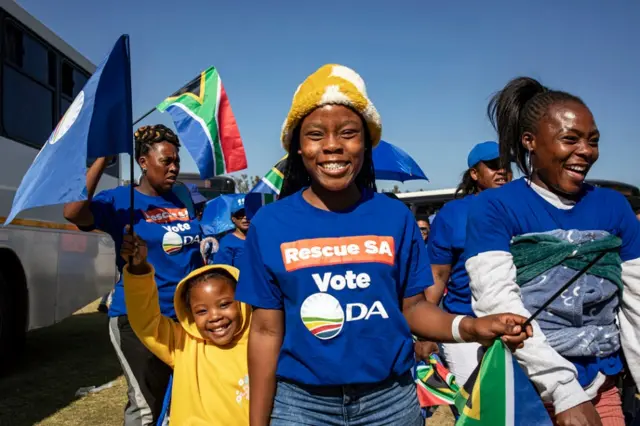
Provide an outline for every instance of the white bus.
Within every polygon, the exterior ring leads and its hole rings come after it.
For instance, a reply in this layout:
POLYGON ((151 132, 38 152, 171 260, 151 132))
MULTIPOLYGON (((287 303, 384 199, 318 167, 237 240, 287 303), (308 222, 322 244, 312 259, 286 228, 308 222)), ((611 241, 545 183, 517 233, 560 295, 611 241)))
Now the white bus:
POLYGON ((414 215, 428 216, 436 212, 447 202, 454 198, 456 189, 454 188, 443 189, 402 193, 396 194, 400 200, 410 207, 414 215))
MULTIPOLYGON (((8 366, 21 347, 27 330, 47 326, 63 319, 110 290, 116 278, 114 245, 110 237, 100 233, 83 233, 64 221, 61 206, 29 210, 19 215, 9 227, 0 227, 0 366, 8 366)), ((95 69, 93 64, 11 0, 0 0, 0 223, 3 223, 10 210, 13 198, 22 179, 38 152, 59 120, 95 69)), ((119 178, 117 164, 109 169, 101 181, 100 189, 117 186, 119 178)))
MULTIPOLYGON (((412 211, 416 215, 430 215, 437 212, 445 203, 455 198, 456 188, 443 189, 424 191, 401 193, 396 194, 400 200, 404 202, 412 211)), ((610 188, 618 191, 624 195, 630 203, 633 209, 636 213, 640 214, 640 189, 633 185, 617 181, 593 179, 585 181, 593 186, 610 188)))

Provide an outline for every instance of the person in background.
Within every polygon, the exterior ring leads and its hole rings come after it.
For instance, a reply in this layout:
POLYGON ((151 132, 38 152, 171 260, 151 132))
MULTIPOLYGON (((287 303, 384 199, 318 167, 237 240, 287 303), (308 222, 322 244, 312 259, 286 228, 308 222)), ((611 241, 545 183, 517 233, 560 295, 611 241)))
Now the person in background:
POLYGON ((125 235, 121 250, 121 257, 128 262, 124 269, 124 289, 131 326, 144 345, 173 370, 173 383, 171 393, 170 424, 184 425, 188 424, 242 426, 249 425, 249 386, 246 354, 251 313, 251 307, 233 300, 239 272, 236 268, 225 265, 205 266, 195 270, 181 280, 176 289, 174 301, 178 322, 161 314, 153 266, 147 262, 148 249, 145 241, 137 236, 125 235))
POLYGON ((306 79, 297 90, 282 131, 282 144, 289 154, 279 201, 260 208, 252 220, 240 266, 241 273, 235 298, 253 306, 252 323, 249 339, 250 417, 252 426, 309 425, 361 425, 424 426, 411 371, 414 361, 412 333, 437 341, 480 341, 486 344, 499 337, 518 347, 528 334, 521 327, 524 317, 506 314, 475 319, 458 317, 445 313, 425 299, 424 290, 433 281, 425 246, 411 211, 402 203, 376 192, 372 150, 380 142, 381 122, 376 109, 367 97, 364 82, 352 69, 338 65, 325 65, 306 79))
POLYGON ((240 204, 235 204, 231 211, 231 219, 235 227, 235 230, 221 238, 219 242, 219 248, 213 257, 213 261, 218 264, 225 264, 237 267, 237 263, 244 250, 245 242, 249 228, 250 222, 246 215, 244 207, 240 204))
MULTIPOLYGON (((192 271, 202 266, 203 262, 200 252, 200 227, 198 221, 189 216, 188 208, 172 190, 180 170, 179 143, 178 138, 172 130, 162 125, 140 127, 135 133, 135 158, 142 172, 139 185, 134 185, 134 231, 147 242, 149 262, 153 265, 162 315, 175 319, 173 299, 177 283, 192 271)), ((109 333, 128 385, 128 401, 125 409, 124 422, 126 426, 154 425, 161 413, 163 400, 171 372, 170 368, 147 349, 136 336, 129 322, 121 272, 125 262, 119 255, 115 260, 120 276, 113 292, 109 312, 109 333)), ((64 206, 64 217, 84 231, 100 230, 109 234, 115 242, 116 253, 120 253, 126 226, 130 223, 131 185, 123 186, 103 191, 94 196, 98 183, 107 163, 107 159, 102 158, 95 161, 87 173, 86 183, 88 200, 69 203, 64 206)))
MULTIPOLYGON (((485 190, 502 186, 509 180, 507 169, 500 164, 499 144, 490 140, 475 145, 469 153, 467 160, 468 169, 464 173, 456 192, 456 197, 460 197, 445 204, 434 219, 427 251, 429 256, 434 277, 434 285, 427 289, 426 296, 431 303, 439 304, 442 299, 442 306, 445 311, 454 314, 475 317, 471 304, 471 291, 469 287, 469 278, 465 269, 464 247, 466 236, 466 226, 470 206, 477 194, 485 190)), ((440 352, 451 373, 455 376, 458 384, 463 386, 477 365, 480 345, 476 343, 442 343, 440 352)))
POLYGON ((207 200, 198 190, 197 185, 193 184, 186 184, 190 192, 191 197, 194 206, 196 217, 199 221, 201 219, 207 200))
POLYGON ((429 236, 430 230, 430 225, 428 217, 418 216, 416 221, 420 231, 422 237, 426 245, 429 236))
POLYGON ((624 426, 620 397, 615 382, 622 369, 621 348, 636 383, 640 380, 640 224, 625 197, 613 189, 592 187, 584 181, 599 157, 600 134, 592 113, 581 98, 566 92, 548 89, 532 78, 522 77, 511 81, 491 99, 488 109, 490 118, 498 133, 502 160, 507 161, 513 157, 524 176, 501 188, 480 193, 470 207, 465 248, 466 266, 474 299, 474 311, 479 316, 507 310, 528 317, 549 300, 554 301, 533 321, 534 335, 515 356, 538 390, 558 425, 587 425, 624 426), (598 255, 605 255, 559 297, 552 299, 553 294, 598 255))

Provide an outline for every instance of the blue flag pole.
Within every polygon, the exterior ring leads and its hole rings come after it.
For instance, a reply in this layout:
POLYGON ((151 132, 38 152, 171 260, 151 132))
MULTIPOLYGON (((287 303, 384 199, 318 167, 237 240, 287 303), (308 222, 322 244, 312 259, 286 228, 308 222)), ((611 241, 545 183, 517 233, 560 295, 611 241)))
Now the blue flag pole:
MULTIPOLYGON (((135 212, 134 207, 134 167, 135 143, 133 140, 132 134, 130 134, 129 143, 133 143, 130 156, 130 225, 129 234, 134 235, 135 212)), ((127 61, 127 71, 130 77, 126 79, 128 85, 128 89, 127 91, 129 104, 132 105, 131 80, 130 78, 131 74, 131 65, 130 42, 128 35, 126 39, 127 61)), ((128 122, 131 123, 129 127, 130 131, 133 132, 133 124, 132 107, 129 110, 128 122)), ((132 256, 129 257, 129 264, 131 265, 133 260, 132 256)))

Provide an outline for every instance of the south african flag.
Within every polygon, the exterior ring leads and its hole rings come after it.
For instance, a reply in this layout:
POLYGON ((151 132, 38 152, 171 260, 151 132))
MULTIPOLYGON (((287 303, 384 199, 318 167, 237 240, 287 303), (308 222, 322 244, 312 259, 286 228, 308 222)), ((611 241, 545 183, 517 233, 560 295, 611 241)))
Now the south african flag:
POLYGON ((455 404, 460 414, 455 426, 553 426, 548 414, 534 387, 509 350, 500 340, 496 340, 492 346, 485 353, 480 364, 474 371, 468 380, 455 397, 455 404))

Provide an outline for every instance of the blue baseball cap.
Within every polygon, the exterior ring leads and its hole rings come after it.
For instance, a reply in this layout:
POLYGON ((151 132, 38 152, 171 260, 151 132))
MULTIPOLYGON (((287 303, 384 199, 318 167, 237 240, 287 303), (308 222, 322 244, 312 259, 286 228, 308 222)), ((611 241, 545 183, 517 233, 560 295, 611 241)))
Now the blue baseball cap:
POLYGON ((491 141, 487 141, 475 145, 468 155, 467 163, 469 168, 473 167, 482 161, 489 161, 494 160, 500 157, 499 148, 498 142, 491 141))
POLYGON ((244 194, 237 194, 238 196, 234 199, 232 201, 230 207, 230 212, 232 216, 239 212, 240 211, 245 209, 245 199, 244 194))

